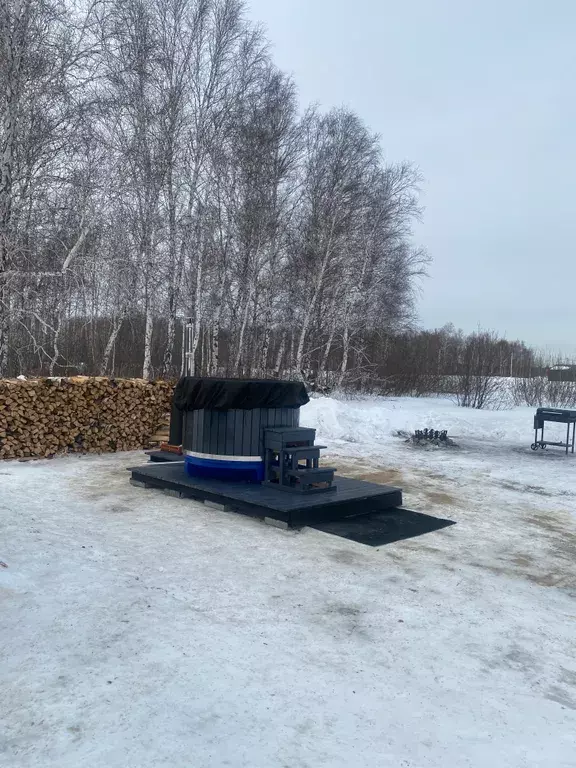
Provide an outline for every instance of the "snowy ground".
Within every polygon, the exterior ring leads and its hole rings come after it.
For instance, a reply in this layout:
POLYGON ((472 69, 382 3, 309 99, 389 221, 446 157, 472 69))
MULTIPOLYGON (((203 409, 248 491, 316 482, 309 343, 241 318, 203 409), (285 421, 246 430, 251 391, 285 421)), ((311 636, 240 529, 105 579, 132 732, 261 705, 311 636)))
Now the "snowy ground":
POLYGON ((314 531, 284 532, 243 517, 131 487, 124 467, 141 460, 136 454, 57 459, 50 462, 0 464, 0 548, 1 662, 0 765, 10 768, 205 768, 343 768, 573 768, 576 742, 576 461, 559 453, 530 452, 532 409, 493 413, 463 411, 442 400, 338 401, 318 398, 304 409, 303 423, 314 425, 333 448, 333 461, 346 473, 404 486, 406 506, 456 520, 459 525, 376 550, 314 531), (458 450, 416 450, 392 433, 427 426, 447 428, 461 446, 458 450))

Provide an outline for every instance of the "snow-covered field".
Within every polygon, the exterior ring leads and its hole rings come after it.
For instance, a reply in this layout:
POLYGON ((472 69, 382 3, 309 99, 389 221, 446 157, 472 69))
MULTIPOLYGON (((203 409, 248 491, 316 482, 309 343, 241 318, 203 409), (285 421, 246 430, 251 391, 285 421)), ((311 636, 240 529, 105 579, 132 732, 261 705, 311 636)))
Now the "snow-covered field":
POLYGON ((302 422, 316 427, 332 449, 332 460, 343 472, 404 486, 406 506, 456 520, 459 525, 376 550, 311 530, 283 532, 246 518, 129 486, 125 467, 141 461, 140 454, 61 458, 49 462, 0 464, 0 538, 1 662, 0 765, 10 768, 199 768, 228 765, 232 768, 564 768, 576 764, 576 459, 558 452, 530 452, 532 408, 493 413, 462 410, 441 399, 341 401, 315 398, 304 410, 302 422), (448 430, 461 447, 421 451, 394 436, 394 431, 428 427, 448 430))

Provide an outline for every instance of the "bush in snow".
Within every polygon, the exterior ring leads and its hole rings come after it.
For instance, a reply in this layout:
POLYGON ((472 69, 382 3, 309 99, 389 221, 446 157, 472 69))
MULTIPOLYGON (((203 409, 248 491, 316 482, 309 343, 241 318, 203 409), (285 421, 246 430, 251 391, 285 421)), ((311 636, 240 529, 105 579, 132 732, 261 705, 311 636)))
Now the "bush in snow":
POLYGON ((524 405, 538 407, 547 407, 571 408, 576 407, 576 382, 567 382, 551 381, 543 377, 534 377, 536 378, 514 379, 512 392, 515 405, 524 405))

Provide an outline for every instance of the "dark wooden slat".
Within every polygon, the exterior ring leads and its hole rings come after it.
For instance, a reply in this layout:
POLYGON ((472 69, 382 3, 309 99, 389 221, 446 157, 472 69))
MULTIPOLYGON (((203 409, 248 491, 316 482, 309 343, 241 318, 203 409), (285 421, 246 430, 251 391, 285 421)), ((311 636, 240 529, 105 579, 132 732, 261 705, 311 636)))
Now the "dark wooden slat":
POLYGON ((228 412, 218 412, 217 446, 217 450, 213 452, 222 455, 226 453, 227 425, 228 412))
POLYGON ((209 415, 210 421, 210 427, 209 440, 206 448, 209 449, 205 452, 212 453, 218 453, 218 427, 219 423, 218 416, 219 416, 218 412, 210 411, 206 413, 209 415))
POLYGON ((253 409, 251 412, 251 428, 250 432, 251 438, 249 455, 262 455, 261 438, 261 426, 262 416, 264 409, 253 409))
POLYGON ((235 423, 234 414, 232 411, 228 411, 225 415, 226 416, 225 423, 225 446, 224 451, 226 455, 234 455, 234 431, 235 423))
POLYGON ((213 411, 204 411, 203 420, 202 443, 205 449, 201 452, 210 453, 211 451, 206 449, 212 445, 212 421, 213 411))
POLYGON ((195 438, 195 446, 196 446, 194 450, 202 452, 203 450, 204 422, 204 417, 205 413, 202 409, 201 411, 194 411, 193 413, 196 423, 194 440, 195 438))
POLYGON ((242 449, 239 455, 252 455, 249 453, 251 442, 251 426, 252 420, 251 411, 247 410, 243 411, 242 444, 242 449))
POLYGON ((234 429, 233 452, 234 455, 242 455, 242 442, 243 420, 243 411, 239 410, 235 410, 233 413, 234 429))

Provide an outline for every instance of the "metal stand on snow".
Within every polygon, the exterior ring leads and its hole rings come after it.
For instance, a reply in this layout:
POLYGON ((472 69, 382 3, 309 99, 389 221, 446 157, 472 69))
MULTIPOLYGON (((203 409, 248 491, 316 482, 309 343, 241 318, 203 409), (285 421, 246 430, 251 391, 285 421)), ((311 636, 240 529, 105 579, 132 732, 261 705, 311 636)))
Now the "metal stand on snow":
POLYGON ((548 446, 563 447, 567 455, 571 448, 571 453, 575 453, 576 433, 576 411, 550 408, 538 408, 534 418, 535 439, 530 448, 535 451, 539 448, 543 449, 548 446), (544 427, 546 422, 567 423, 567 431, 566 442, 548 441, 544 439, 544 427), (541 433, 539 439, 539 429, 541 433))

